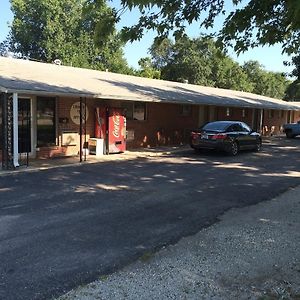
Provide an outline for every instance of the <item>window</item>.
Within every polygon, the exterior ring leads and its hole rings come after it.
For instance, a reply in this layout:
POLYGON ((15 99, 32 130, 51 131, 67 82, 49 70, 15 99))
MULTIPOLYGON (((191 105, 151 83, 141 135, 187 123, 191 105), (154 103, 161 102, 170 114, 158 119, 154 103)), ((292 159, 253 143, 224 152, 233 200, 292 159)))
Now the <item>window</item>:
POLYGON ((204 130, 221 131, 225 130, 228 125, 228 122, 217 121, 215 122, 211 122, 206 124, 201 128, 204 130))
POLYGON ((242 126, 242 131, 245 132, 251 133, 249 132, 251 132, 251 128, 246 124, 242 122, 241 124, 240 122, 241 128, 242 126))
POLYGON ((37 146, 50 146, 56 144, 56 128, 55 119, 56 103, 55 98, 45 97, 38 97, 37 100, 37 146))
POLYGON ((239 132, 243 131, 243 130, 240 124, 232 124, 231 127, 230 125, 226 131, 227 132, 239 132))
POLYGON ((245 118, 248 116, 248 110, 246 109, 242 109, 242 117, 245 118))
POLYGON ((269 119, 275 118, 274 117, 274 110, 269 110, 269 119))
POLYGON ((190 105, 181 105, 180 110, 180 115, 185 116, 191 116, 192 112, 192 106, 190 105))
POLYGON ((226 108, 226 115, 228 118, 231 114, 231 109, 230 108, 226 108))
POLYGON ((146 111, 145 107, 145 103, 141 102, 135 102, 133 106, 133 120, 145 120, 145 113, 146 111))
POLYGON ((139 120, 141 121, 146 119, 146 104, 143 102, 123 102, 121 107, 125 109, 125 115, 128 120, 139 120))

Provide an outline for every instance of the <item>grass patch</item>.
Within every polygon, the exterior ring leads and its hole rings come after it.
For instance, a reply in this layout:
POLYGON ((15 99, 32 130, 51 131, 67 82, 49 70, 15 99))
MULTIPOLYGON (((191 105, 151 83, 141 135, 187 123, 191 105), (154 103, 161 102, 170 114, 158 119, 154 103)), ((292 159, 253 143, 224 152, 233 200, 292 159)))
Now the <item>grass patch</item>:
POLYGON ((99 278, 99 280, 103 282, 107 280, 109 276, 107 275, 101 275, 99 278))
POLYGON ((149 262, 149 260, 153 258, 154 254, 155 253, 150 252, 146 252, 140 257, 140 261, 143 262, 149 262))

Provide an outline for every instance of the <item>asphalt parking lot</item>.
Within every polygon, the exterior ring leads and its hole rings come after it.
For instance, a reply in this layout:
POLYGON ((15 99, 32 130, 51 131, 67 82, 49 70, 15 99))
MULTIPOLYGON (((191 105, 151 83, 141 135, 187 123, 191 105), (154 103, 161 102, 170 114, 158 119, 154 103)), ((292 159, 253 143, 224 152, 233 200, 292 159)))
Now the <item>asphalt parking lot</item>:
POLYGON ((175 243, 183 237, 195 234, 201 229, 217 222, 222 214, 232 208, 244 207, 270 199, 292 187, 300 184, 300 139, 287 140, 283 137, 266 142, 261 153, 244 152, 235 157, 209 152, 198 154, 189 149, 161 156, 147 156, 120 161, 111 161, 65 168, 58 168, 34 172, 22 172, 0 177, 0 255, 1 259, 0 272, 0 299, 52 299, 75 287, 117 270, 149 252, 153 252, 164 246, 175 243))

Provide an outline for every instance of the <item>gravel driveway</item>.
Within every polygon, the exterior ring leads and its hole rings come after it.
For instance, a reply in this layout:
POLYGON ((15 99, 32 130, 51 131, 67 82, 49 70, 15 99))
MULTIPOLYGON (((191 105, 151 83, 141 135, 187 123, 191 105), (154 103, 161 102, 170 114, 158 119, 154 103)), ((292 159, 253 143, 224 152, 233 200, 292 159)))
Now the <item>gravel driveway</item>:
POLYGON ((239 209, 233 209, 223 215, 219 222, 193 236, 181 239, 176 245, 172 245, 162 249, 157 254, 149 253, 145 254, 140 260, 109 276, 102 276, 96 281, 85 287, 80 287, 59 298, 60 300, 83 299, 138 299, 236 299, 300 299, 300 196, 300 186, 286 192, 270 201, 239 209))

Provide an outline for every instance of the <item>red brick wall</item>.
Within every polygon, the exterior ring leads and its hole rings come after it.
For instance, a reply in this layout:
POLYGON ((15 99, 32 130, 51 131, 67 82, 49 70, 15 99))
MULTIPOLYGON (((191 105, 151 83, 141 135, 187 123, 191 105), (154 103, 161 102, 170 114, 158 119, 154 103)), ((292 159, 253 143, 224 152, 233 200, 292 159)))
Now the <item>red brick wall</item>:
MULTIPOLYGON (((127 149, 131 149, 139 147, 153 147, 161 145, 178 145, 182 143, 187 143, 190 131, 198 126, 198 106, 191 106, 191 113, 188 117, 181 114, 181 105, 172 104, 148 103, 146 110, 147 119, 143 121, 133 120, 127 120, 127 131, 134 132, 134 140, 127 140, 127 149)), ((73 123, 70 117, 70 110, 73 103, 78 102, 80 99, 60 98, 58 101, 58 120, 61 118, 67 118, 69 123, 58 123, 58 144, 54 147, 41 147, 37 153, 37 157, 49 157, 65 155, 77 155, 79 152, 79 139, 76 146, 62 146, 62 132, 69 131, 79 132, 79 126, 73 123)), ((91 99, 87 99, 87 104, 89 115, 87 122, 87 139, 94 136, 94 111, 95 107, 103 105, 103 106, 120 107, 120 101, 103 101, 91 99)))
POLYGON ((127 120, 127 131, 134 131, 134 140, 127 142, 127 148, 144 147, 150 147, 162 145, 178 145, 187 142, 190 130, 198 127, 198 116, 199 108, 196 106, 191 106, 191 113, 188 117, 181 114, 181 106, 174 104, 148 103, 147 106, 147 117, 145 121, 127 120))
POLYGON ((293 116, 293 120, 292 121, 296 123, 296 122, 300 121, 300 110, 298 111, 294 111, 293 116))
POLYGON ((263 121, 263 134, 265 135, 269 135, 278 134, 282 133, 282 125, 286 123, 287 123, 288 112, 287 111, 275 110, 264 110, 263 121))
MULTIPOLYGON (((71 119, 70 115, 70 111, 73 104, 81 100, 78 98, 59 98, 57 101, 57 138, 57 146, 45 147, 40 147, 37 152, 37 158, 45 158, 59 156, 68 156, 75 155, 79 154, 80 145, 79 134, 79 125, 75 124, 71 119), (71 145, 67 146, 62 144, 62 132, 77 132, 78 134, 77 138, 76 145, 71 145), (62 118, 66 119, 67 123, 58 122, 62 118)), ((86 140, 88 141, 88 137, 94 136, 94 115, 95 101, 92 99, 87 99, 86 104, 87 104, 88 116, 86 127, 86 131, 87 135, 86 140)), ((82 143, 84 143, 84 131, 83 134, 82 143)))
MULTIPOLYGON (((205 109, 198 106, 191 106, 191 114, 187 116, 182 115, 181 105, 177 104, 153 103, 147 103, 147 117, 145 121, 127 120, 127 131, 134 133, 134 140, 127 140, 127 149, 132 149, 138 147, 153 147, 161 145, 177 145, 187 142, 191 130, 198 127, 199 117, 199 109, 205 109)), ((59 98, 57 101, 57 145, 50 147, 40 147, 37 151, 37 157, 44 158, 68 155, 77 155, 79 152, 79 125, 77 125, 71 120, 70 113, 71 106, 76 102, 79 102, 80 98, 59 98), (78 132, 78 139, 75 146, 62 146, 62 133, 67 131, 78 132), (64 123, 59 121, 63 118, 69 122, 64 123)), ((286 111, 282 114, 278 111, 274 110, 274 116, 270 116, 269 111, 264 109, 263 123, 264 121, 264 134, 268 135, 280 133, 282 125, 287 122, 288 112, 286 111)), ((96 106, 102 106, 121 107, 121 101, 107 101, 103 100, 87 99, 87 105, 89 114, 86 129, 86 141, 90 137, 94 137, 94 112, 96 106)), ((230 108, 230 115, 226 116, 226 107, 215 107, 215 120, 238 120, 243 121, 251 126, 253 109, 246 109, 246 116, 243 118, 242 108, 230 108)), ((293 113, 292 121, 297 122, 300 118, 300 110, 293 113)), ((0 159, 2 154, 0 150, 0 159)))
POLYGON ((227 120, 242 121, 249 125, 251 128, 252 122, 252 117, 253 109, 245 108, 245 116, 243 116, 243 110, 242 108, 238 108, 232 107, 229 108, 230 114, 228 117, 226 113, 227 111, 227 107, 217 107, 217 120, 227 120))

